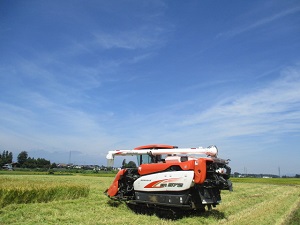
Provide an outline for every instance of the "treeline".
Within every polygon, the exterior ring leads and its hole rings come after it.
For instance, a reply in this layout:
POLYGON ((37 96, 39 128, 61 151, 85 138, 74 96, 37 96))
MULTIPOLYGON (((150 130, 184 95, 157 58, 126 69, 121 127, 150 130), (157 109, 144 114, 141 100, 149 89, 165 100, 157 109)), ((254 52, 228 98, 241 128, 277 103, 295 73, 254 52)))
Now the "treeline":
POLYGON ((18 162, 17 167, 26 168, 49 168, 51 165, 50 161, 43 158, 39 158, 35 159, 34 157, 28 157, 28 153, 26 151, 22 151, 18 156, 17 158, 18 162))
POLYGON ((27 152, 26 151, 22 151, 22 152, 18 154, 16 163, 13 163, 13 154, 12 152, 4 151, 3 152, 0 156, 0 168, 2 168, 7 164, 14 164, 14 167, 25 168, 52 168, 56 167, 56 164, 55 163, 51 164, 50 160, 47 160, 43 158, 39 158, 35 159, 34 157, 29 157, 27 152))
POLYGON ((12 163, 13 157, 13 156, 12 152, 9 152, 4 150, 2 154, 0 154, 0 170, 5 164, 12 163))
MULTIPOLYGON (((272 174, 244 174, 236 172, 235 171, 232 175, 232 177, 239 177, 244 178, 242 177, 258 178, 280 178, 280 177, 280 176, 272 174)), ((300 178, 300 174, 296 174, 295 176, 289 176, 285 175, 281 176, 282 179, 283 178, 300 178)))

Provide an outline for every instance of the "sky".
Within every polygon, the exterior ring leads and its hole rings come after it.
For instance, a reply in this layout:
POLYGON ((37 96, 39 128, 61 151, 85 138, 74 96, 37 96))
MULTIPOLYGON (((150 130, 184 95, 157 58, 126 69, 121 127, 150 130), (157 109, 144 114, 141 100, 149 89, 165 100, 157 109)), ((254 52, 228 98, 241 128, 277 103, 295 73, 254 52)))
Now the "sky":
POLYGON ((106 165, 106 155, 109 150, 122 149, 131 149, 137 146, 155 143, 175 145, 181 147, 193 147, 217 145, 220 158, 229 159, 233 172, 262 173, 279 174, 299 174, 300 140, 300 2, 271 0, 261 1, 229 1, 193 0, 187 1, 171 0, 113 0, 109 1, 79 0, 50 1, 42 0, 0 0, 0 151, 7 150, 13 152, 15 161, 20 151, 27 151, 31 157, 48 159, 57 163, 93 164, 106 165))

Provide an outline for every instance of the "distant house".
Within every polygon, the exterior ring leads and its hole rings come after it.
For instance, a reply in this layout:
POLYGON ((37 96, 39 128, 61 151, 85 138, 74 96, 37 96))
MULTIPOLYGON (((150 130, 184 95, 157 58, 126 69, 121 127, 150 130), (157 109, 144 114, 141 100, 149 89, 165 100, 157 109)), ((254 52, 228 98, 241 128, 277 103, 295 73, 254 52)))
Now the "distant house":
POLYGON ((9 171, 13 170, 13 166, 10 162, 9 164, 5 164, 5 165, 1 167, 6 170, 11 170, 9 171))
POLYGON ((58 166, 56 167, 61 168, 67 168, 68 166, 68 164, 60 163, 56 165, 58 166))
POLYGON ((81 165, 76 165, 74 166, 73 167, 73 168, 78 169, 82 169, 84 167, 81 165))

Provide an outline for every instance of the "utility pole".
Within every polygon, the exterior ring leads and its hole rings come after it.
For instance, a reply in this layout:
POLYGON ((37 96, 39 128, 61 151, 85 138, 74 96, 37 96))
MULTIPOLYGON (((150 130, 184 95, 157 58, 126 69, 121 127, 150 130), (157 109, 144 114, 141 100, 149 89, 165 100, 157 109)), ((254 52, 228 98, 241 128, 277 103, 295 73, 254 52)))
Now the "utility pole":
POLYGON ((71 150, 69 153, 69 158, 68 163, 70 166, 71 160, 71 150))
POLYGON ((247 169, 244 165, 244 175, 247 176, 247 169))
POLYGON ((281 177, 280 170, 280 165, 278 168, 279 179, 281 177))

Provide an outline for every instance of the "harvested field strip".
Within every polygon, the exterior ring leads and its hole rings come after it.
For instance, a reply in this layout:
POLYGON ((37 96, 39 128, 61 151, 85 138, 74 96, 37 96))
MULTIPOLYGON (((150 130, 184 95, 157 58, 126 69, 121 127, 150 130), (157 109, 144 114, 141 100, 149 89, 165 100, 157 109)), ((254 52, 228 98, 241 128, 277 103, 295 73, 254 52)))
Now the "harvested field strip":
POLYGON ((285 225, 294 225, 298 222, 299 225, 300 221, 299 223, 300 219, 300 200, 296 206, 295 204, 295 206, 291 211, 289 215, 285 220, 285 225))
MULTIPOLYGON (((285 214, 287 209, 293 208, 295 202, 299 196, 297 194, 299 190, 295 189, 287 189, 284 193, 280 193, 280 195, 277 195, 279 188, 275 188, 270 190, 270 194, 264 195, 264 197, 257 197, 261 199, 254 204, 247 202, 247 207, 241 210, 235 210, 239 213, 236 213, 232 215, 227 218, 226 222, 230 222, 230 224, 253 224, 253 220, 254 221, 259 224, 268 224, 270 223, 275 224, 276 222, 280 222, 280 218, 285 214)), ((240 204, 245 205, 241 201, 240 204)))
POLYGON ((9 204, 32 203, 47 202, 57 200, 75 199, 81 197, 86 197, 89 192, 89 187, 85 185, 74 184, 68 183, 48 182, 44 181, 32 181, 0 177, 0 207, 3 207, 9 204))
POLYGON ((218 209, 225 212, 225 218, 218 223, 222 224, 253 224, 254 222, 258 224, 285 224, 289 216, 300 201, 300 186, 269 185, 265 184, 257 184, 241 185, 235 184, 239 188, 234 190, 235 193, 229 193, 231 194, 224 193, 223 202, 218 209))
POLYGON ((270 185, 251 185, 251 189, 244 185, 236 189, 232 193, 222 192, 223 196, 222 204, 219 206, 224 207, 229 206, 226 210, 229 212, 234 212, 243 210, 249 208, 249 206, 252 207, 266 200, 272 199, 275 194, 283 190, 282 186, 270 185), (233 197, 234 195, 234 198, 230 198, 233 197))

